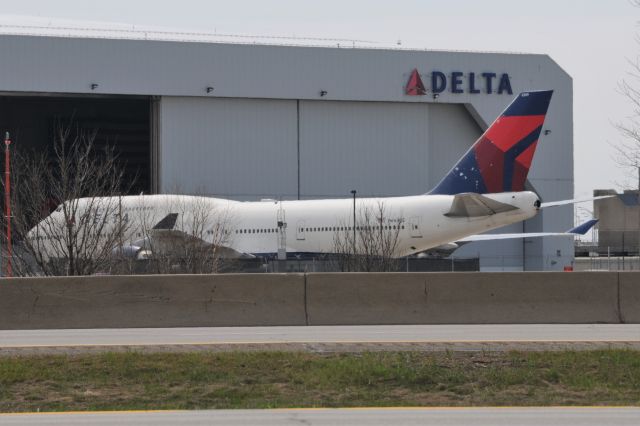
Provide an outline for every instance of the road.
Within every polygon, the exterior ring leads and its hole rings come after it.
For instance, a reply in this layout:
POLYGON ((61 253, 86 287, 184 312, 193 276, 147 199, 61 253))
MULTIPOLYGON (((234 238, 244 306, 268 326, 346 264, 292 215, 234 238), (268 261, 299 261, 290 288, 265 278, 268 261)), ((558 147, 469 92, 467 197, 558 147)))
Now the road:
POLYGON ((152 348, 156 347, 191 348, 203 347, 212 348, 272 347, 280 349, 288 347, 306 349, 321 348, 354 348, 362 350, 373 348, 393 348, 473 350, 481 350, 490 347, 512 349, 571 347, 627 347, 640 349, 640 324, 579 324, 575 325, 557 324, 533 324, 529 325, 435 325, 359 326, 241 327, 198 328, 97 329, 47 330, 0 330, 0 353, 12 350, 59 348, 93 349, 121 347, 152 348))
POLYGON ((145 425, 233 425, 338 425, 400 426, 427 425, 456 426, 468 425, 489 426, 515 426, 552 425, 565 426, 640 425, 640 408, 604 408, 590 407, 588 408, 424 408, 314 409, 252 410, 215 410, 193 411, 99 413, 68 413, 0 415, 0 424, 7 426, 38 425, 145 425))

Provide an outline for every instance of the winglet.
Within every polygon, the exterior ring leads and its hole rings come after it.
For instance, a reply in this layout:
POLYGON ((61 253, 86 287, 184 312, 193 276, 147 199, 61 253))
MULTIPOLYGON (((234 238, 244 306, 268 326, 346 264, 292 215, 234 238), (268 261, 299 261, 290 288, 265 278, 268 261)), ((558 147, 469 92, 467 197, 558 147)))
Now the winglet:
POLYGON ((567 231, 566 232, 566 233, 571 234, 575 234, 584 235, 600 220, 596 219, 592 219, 582 224, 567 231))

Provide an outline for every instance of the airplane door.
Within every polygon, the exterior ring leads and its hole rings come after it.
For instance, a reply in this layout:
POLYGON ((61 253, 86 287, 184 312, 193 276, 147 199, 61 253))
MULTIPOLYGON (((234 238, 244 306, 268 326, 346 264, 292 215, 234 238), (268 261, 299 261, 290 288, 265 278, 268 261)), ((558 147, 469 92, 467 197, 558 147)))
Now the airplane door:
POLYGON ((421 238, 422 236, 421 230, 420 227, 420 217, 413 217, 408 219, 408 224, 410 232, 410 236, 413 238, 421 238))
POLYGON ((296 235, 296 239, 299 240, 305 240, 305 220, 301 220, 297 222, 296 235))

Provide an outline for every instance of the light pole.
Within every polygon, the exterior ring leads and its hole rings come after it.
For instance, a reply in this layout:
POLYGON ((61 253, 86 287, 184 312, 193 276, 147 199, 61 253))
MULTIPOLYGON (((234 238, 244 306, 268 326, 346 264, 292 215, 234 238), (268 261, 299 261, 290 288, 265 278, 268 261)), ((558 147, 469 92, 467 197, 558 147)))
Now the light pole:
POLYGON ((355 255, 356 241, 356 196, 357 192, 356 190, 352 190, 350 191, 353 196, 353 249, 355 255))
POLYGON ((12 252, 11 219, 11 206, 10 199, 11 201, 10 182, 10 154, 9 147, 11 143, 9 132, 6 132, 5 139, 5 201, 6 223, 7 258, 6 277, 11 278, 12 276, 12 252))

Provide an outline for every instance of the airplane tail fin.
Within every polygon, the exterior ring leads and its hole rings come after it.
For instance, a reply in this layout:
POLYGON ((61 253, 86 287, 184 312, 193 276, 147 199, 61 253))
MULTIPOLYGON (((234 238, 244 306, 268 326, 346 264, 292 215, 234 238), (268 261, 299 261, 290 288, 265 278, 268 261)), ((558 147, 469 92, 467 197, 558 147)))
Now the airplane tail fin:
POLYGON ((553 91, 541 91, 523 92, 511 103, 440 182, 429 194, 438 194, 453 195, 468 192, 483 194, 516 191, 523 191, 528 172, 531 164, 553 91))

